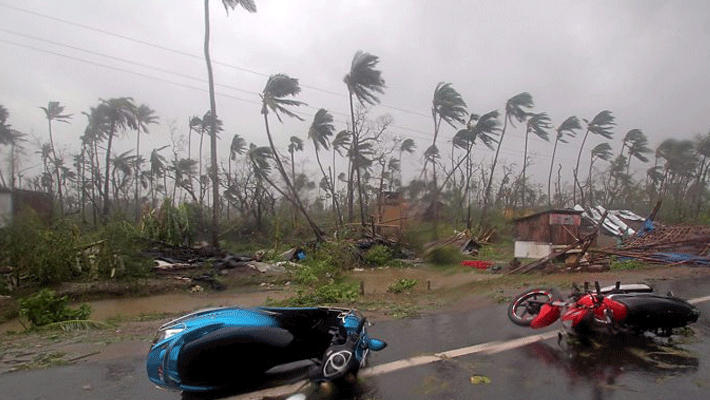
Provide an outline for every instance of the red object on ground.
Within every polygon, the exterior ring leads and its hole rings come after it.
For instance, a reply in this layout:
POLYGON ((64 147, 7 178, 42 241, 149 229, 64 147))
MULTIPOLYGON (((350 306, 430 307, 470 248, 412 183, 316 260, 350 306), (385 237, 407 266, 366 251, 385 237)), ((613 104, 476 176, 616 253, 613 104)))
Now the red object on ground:
POLYGON ((461 263, 462 267, 463 266, 471 267, 479 269, 485 269, 489 268, 492 264, 493 263, 488 261, 472 260, 465 260, 461 261, 461 263))

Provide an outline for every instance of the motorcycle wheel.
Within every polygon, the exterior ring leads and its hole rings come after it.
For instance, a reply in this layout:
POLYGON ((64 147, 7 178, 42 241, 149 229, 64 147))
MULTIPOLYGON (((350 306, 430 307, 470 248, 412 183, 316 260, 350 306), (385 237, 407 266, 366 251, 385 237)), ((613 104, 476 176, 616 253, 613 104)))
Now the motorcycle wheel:
POLYGON ((556 289, 542 288, 534 288, 526 291, 515 297, 509 305, 507 313, 509 319, 515 324, 521 326, 528 327, 534 318, 538 315, 543 304, 547 303, 554 300, 561 300, 561 296, 556 289))

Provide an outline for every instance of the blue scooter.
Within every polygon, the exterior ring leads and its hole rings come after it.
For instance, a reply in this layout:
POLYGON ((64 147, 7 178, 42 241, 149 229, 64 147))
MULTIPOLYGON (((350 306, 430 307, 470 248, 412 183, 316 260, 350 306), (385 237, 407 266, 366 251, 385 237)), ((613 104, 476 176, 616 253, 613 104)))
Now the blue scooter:
POLYGON ((378 351, 387 347, 385 342, 368 336, 366 319, 358 310, 331 307, 295 308, 278 308, 270 307, 248 308, 226 307, 199 311, 168 322, 159 328, 153 340, 147 359, 147 371, 149 379, 159 387, 186 392, 203 392, 226 388, 235 389, 254 387, 255 382, 268 381, 269 371, 305 361, 311 362, 306 375, 312 382, 336 381, 350 374, 356 375, 359 369, 366 364, 369 350, 378 351))

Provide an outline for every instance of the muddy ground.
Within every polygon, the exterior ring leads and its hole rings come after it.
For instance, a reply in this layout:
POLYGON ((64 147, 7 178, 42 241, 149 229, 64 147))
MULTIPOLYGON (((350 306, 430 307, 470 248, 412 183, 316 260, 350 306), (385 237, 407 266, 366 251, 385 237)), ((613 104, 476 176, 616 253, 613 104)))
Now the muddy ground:
MULTIPOLYGON (((351 271, 351 278, 363 282, 365 294, 351 306, 360 308, 371 321, 395 318, 415 318, 422 314, 450 311, 463 311, 496 303, 506 302, 526 288, 533 286, 557 286, 567 291, 572 282, 597 281, 606 285, 616 281, 653 283, 659 281, 697 277, 710 275, 710 268, 678 266, 651 266, 637 269, 605 272, 513 275, 506 276, 472 269, 439 270, 424 266, 413 268, 351 271), (387 285, 401 278, 416 279, 419 283, 410 291, 396 294, 387 292, 387 285)), ((150 305, 159 293, 175 293, 182 302, 179 307, 166 312, 159 311, 143 312, 137 315, 123 314, 119 316, 104 315, 99 318, 102 328, 74 331, 0 332, 0 373, 70 364, 86 360, 110 360, 147 352, 153 335, 159 326, 179 314, 210 305, 226 305, 215 301, 216 292, 184 282, 160 280, 131 283, 129 293, 139 294, 152 293, 147 297, 136 297, 137 302, 150 305)), ((245 306, 258 306, 290 297, 293 293, 293 287, 277 278, 252 276, 245 281, 243 275, 224 280, 233 284, 219 294, 221 299, 228 299, 230 303, 245 306)), ((108 284, 97 284, 93 289, 75 285, 62 288, 67 293, 88 299, 126 292, 108 284)))

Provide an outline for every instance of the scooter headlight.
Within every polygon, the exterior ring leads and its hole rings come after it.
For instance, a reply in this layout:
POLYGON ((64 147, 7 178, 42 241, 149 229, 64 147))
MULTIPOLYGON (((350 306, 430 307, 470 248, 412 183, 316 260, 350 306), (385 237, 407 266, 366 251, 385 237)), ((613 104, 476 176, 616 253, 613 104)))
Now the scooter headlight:
POLYGON ((157 331, 153 339, 152 343, 155 344, 171 337, 175 335, 180 333, 186 329, 186 325, 182 324, 181 325, 162 328, 157 331))

